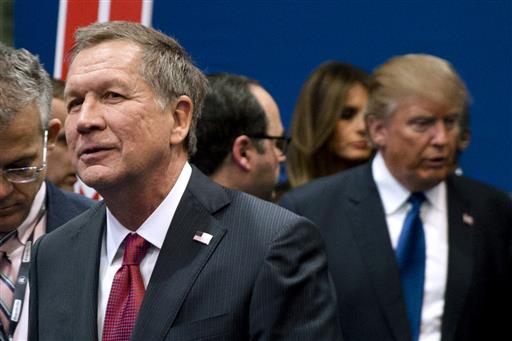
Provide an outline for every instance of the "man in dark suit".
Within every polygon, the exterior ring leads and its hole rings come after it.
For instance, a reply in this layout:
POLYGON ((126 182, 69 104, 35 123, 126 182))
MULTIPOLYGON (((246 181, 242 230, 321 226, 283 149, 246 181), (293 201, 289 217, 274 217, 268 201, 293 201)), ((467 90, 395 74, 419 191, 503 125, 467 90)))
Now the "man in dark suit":
POLYGON ((511 302, 512 244, 512 204, 506 194, 481 183, 452 174, 460 136, 460 119, 468 105, 468 94, 462 81, 449 63, 437 57, 426 55, 406 55, 391 59, 374 71, 366 122, 370 137, 379 151, 371 162, 348 171, 312 182, 285 195, 282 199, 282 205, 310 219, 319 226, 326 242, 329 266, 336 286, 342 332, 346 340, 444 340, 499 340, 512 339, 509 323, 511 302))
POLYGON ((92 201, 71 193, 64 193, 49 182, 44 182, 46 171, 46 151, 52 152, 60 126, 59 120, 51 120, 51 83, 48 75, 39 62, 37 58, 24 49, 18 50, 0 44, 0 231, 0 340, 26 340, 28 319, 28 292, 25 280, 28 274, 30 256, 31 246, 44 232, 50 232, 87 209, 92 205, 92 201))
POLYGON ((256 81, 243 76, 223 73, 208 76, 210 88, 205 98, 202 111, 197 127, 197 151, 192 157, 190 161, 213 180, 225 187, 240 190, 266 200, 274 199, 275 187, 279 178, 280 164, 286 161, 286 149, 289 139, 285 134, 281 120, 278 107, 271 95, 256 81))
POLYGON ((218 186, 186 162, 195 147, 194 125, 207 85, 206 77, 192 64, 184 49, 172 39, 157 31, 135 23, 112 22, 93 25, 77 30, 65 92, 67 107, 66 133, 81 179, 104 197, 104 202, 68 223, 61 229, 42 238, 34 252, 31 283, 30 340, 341 340, 334 290, 328 274, 321 236, 310 222, 283 209, 245 194, 218 186))

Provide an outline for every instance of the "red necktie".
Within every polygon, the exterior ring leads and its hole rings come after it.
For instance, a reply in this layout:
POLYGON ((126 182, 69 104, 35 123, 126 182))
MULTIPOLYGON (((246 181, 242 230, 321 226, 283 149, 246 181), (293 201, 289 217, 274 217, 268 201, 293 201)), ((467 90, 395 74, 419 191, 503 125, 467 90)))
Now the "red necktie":
POLYGON ((139 265, 145 254, 150 244, 137 234, 129 234, 125 240, 125 247, 122 267, 116 272, 113 282, 107 306, 104 323, 103 336, 103 341, 115 341, 130 340, 137 316, 144 294, 144 285, 140 271, 139 265))

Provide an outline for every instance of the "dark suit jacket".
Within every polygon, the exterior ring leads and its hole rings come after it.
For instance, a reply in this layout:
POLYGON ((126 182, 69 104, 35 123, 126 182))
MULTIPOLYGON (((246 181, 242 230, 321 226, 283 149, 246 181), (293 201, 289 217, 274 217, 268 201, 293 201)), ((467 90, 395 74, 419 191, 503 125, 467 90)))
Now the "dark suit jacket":
POLYGON ((95 204, 95 202, 83 196, 73 193, 64 191, 47 181, 46 186, 47 191, 46 198, 47 220, 46 233, 50 232, 85 211, 95 204))
MULTIPOLYGON (((342 332, 345 340, 385 341, 389 340, 402 341, 410 340, 405 304, 402 297, 399 273, 387 227, 383 206, 369 164, 315 181, 284 195, 281 201, 282 206, 308 218, 318 225, 326 243, 329 267, 336 286, 342 332)), ((512 259, 511 255, 512 203, 506 195, 490 187, 466 178, 453 175, 447 178, 448 232, 449 247, 448 270, 442 326, 442 340, 512 340, 510 323, 512 259), (466 218, 464 223, 463 215, 473 217, 473 224, 466 218)))
MULTIPOLYGON (((160 253, 142 303, 132 337, 133 340, 336 340, 341 338, 335 300, 335 291, 328 275, 326 257, 320 234, 309 221, 277 206, 236 191, 221 188, 194 168, 190 181, 176 211, 160 253), (192 239, 197 230, 214 235, 208 246, 192 239)), ((51 234, 43 236, 34 251, 31 276, 30 321, 29 340, 97 340, 98 271, 101 245, 105 227, 105 204, 99 204, 51 234)))

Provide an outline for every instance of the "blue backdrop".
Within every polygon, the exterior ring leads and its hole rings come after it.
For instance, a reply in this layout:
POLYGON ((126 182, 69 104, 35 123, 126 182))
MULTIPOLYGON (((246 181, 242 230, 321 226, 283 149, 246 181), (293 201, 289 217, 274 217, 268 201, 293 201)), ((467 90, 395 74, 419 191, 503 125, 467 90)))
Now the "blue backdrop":
MULTIPOLYGON (((275 98, 280 106, 285 125, 289 125, 294 105, 303 81, 316 66, 326 60, 335 59, 346 61, 369 71, 394 55, 415 52, 434 54, 451 61, 467 84, 473 98, 471 113, 472 143, 460 162, 466 174, 512 193, 512 0, 476 1, 439 1, 435 0, 383 1, 356 0, 346 1, 213 1, 176 1, 154 0, 153 26, 175 37, 190 53, 198 65, 207 73, 222 71, 244 74, 259 80, 275 98)), ((48 70, 52 74, 57 22, 58 0, 47 1, 26 0, 15 2, 14 38, 16 47, 24 47, 39 55, 48 70)))

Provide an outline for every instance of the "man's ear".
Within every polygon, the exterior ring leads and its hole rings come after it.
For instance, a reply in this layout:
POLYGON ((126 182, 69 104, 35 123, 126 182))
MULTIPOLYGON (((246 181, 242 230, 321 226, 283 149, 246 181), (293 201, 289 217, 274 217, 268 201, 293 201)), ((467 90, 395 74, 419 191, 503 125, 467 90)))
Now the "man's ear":
POLYGON ((388 132, 386 127, 385 120, 381 118, 378 118, 374 115, 367 115, 365 119, 368 134, 371 141, 375 147, 385 146, 387 139, 388 132))
POLYGON ((55 146, 59 132, 62 126, 60 120, 55 118, 49 122, 48 127, 48 135, 47 148, 48 150, 52 150, 55 146))
POLYGON ((252 151, 254 147, 250 138, 245 135, 241 135, 236 138, 233 143, 231 152, 231 156, 234 163, 239 167, 245 171, 250 171, 252 168, 251 162, 252 160, 252 151))
POLYGON ((170 142, 172 145, 176 145, 180 143, 185 139, 188 134, 190 127, 192 119, 193 111, 193 105, 192 101, 188 96, 182 95, 177 99, 175 103, 172 107, 173 111, 172 113, 174 122, 173 125, 170 138, 170 142))

